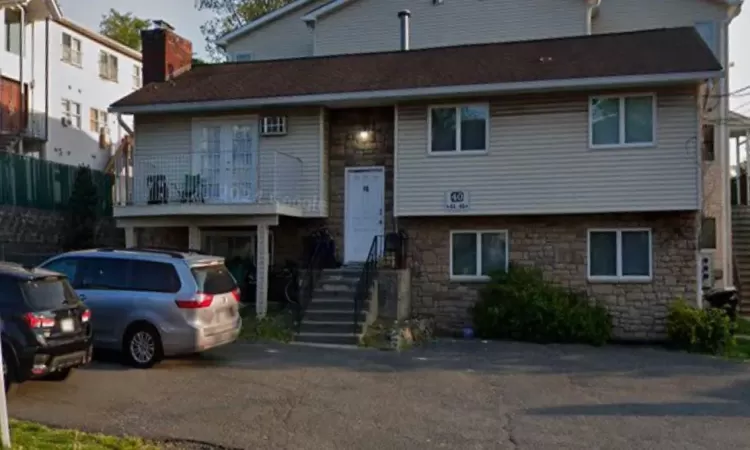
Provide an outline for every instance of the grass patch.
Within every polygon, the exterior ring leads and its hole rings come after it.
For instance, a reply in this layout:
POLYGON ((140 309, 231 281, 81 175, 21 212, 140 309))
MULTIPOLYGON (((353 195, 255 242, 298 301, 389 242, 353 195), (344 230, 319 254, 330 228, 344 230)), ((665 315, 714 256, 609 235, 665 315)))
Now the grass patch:
POLYGON ((750 339, 742 337, 736 337, 736 343, 728 355, 730 359, 750 360, 750 339))
POLYGON ((243 320, 242 327, 240 334, 240 339, 248 341, 270 340, 287 343, 293 340, 294 336, 294 319, 291 313, 286 311, 278 312, 270 312, 264 319, 258 319, 256 316, 255 308, 251 306, 245 306, 240 310, 240 314, 243 320))
POLYGON ((158 450, 158 446, 136 438, 123 438, 98 434, 90 434, 75 430, 56 429, 29 422, 10 420, 12 448, 16 450, 133 450, 158 450))
POLYGON ((750 320, 740 317, 736 318, 735 330, 735 334, 742 335, 746 335, 750 336, 750 320))

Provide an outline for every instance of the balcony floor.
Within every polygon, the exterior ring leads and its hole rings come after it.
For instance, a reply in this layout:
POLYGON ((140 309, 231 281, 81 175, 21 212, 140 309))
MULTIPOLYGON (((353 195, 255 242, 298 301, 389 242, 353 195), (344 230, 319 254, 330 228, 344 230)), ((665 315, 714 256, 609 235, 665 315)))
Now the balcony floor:
POLYGON ((193 216, 197 217, 208 216, 270 215, 278 215, 296 217, 308 217, 302 207, 277 203, 262 203, 244 204, 240 203, 220 204, 171 203, 167 204, 139 205, 115 206, 113 212, 115 218, 159 217, 170 216, 193 216))

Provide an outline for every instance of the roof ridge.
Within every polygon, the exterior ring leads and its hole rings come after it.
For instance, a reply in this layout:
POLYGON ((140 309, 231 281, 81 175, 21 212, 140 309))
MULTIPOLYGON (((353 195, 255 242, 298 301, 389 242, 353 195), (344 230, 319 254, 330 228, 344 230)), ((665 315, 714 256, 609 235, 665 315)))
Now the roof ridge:
POLYGON ((446 46, 419 48, 407 50, 392 50, 369 52, 336 54, 313 56, 305 56, 290 58, 280 58, 250 61, 228 61, 207 65, 205 66, 232 65, 260 65, 266 63, 273 63, 283 61, 287 62, 305 60, 323 60, 353 57, 368 57, 380 55, 408 53, 413 54, 464 48, 479 48, 483 47, 525 44, 532 45, 541 42, 562 42, 570 40, 591 40, 621 35, 640 34, 660 32, 667 30, 694 29, 690 26, 681 26, 679 27, 667 27, 639 30, 632 30, 620 32, 591 34, 589 35, 578 35, 510 41, 501 41, 461 44, 446 46))

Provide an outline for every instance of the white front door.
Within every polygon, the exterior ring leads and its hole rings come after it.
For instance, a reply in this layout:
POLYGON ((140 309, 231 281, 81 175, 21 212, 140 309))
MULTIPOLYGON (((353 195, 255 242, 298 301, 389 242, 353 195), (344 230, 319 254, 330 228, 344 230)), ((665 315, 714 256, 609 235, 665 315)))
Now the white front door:
POLYGON ((366 262, 374 237, 384 235, 384 219, 385 175, 383 167, 373 167, 369 168, 346 168, 345 205, 345 240, 344 244, 345 262, 366 262))

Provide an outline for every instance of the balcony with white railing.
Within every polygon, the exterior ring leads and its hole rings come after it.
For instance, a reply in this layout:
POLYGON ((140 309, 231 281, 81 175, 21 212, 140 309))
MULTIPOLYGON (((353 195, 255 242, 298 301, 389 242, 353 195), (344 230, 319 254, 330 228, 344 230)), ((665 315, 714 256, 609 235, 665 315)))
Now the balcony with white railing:
POLYGON ((301 190, 303 179, 303 161, 296 156, 279 151, 264 150, 260 152, 240 150, 165 152, 147 152, 139 153, 136 148, 133 156, 124 155, 116 161, 113 170, 116 179, 114 192, 116 217, 135 217, 173 215, 228 215, 251 214, 277 214, 301 216, 318 208, 317 200, 301 190))

